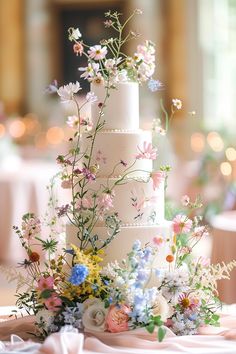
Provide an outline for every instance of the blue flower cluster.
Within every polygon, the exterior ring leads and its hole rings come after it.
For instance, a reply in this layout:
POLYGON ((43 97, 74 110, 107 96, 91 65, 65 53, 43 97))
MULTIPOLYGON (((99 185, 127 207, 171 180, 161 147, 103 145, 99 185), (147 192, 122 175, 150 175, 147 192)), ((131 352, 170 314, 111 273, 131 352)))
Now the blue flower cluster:
POLYGON ((89 273, 88 269, 85 265, 81 264, 77 264, 72 268, 71 273, 71 275, 68 281, 74 285, 78 285, 82 284, 85 280, 89 273))

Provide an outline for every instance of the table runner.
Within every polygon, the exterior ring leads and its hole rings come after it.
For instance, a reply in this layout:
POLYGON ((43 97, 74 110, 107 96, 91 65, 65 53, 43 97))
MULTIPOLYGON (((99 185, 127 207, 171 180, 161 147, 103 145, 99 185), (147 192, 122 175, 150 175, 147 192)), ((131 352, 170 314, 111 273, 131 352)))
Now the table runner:
POLYGON ((116 334, 99 332, 95 333, 86 333, 86 334, 66 332, 52 334, 42 343, 36 343, 35 338, 26 332, 34 332, 34 316, 29 316, 15 320, 0 323, 0 340, 5 341, 11 339, 12 343, 0 342, 0 353, 19 353, 42 354, 90 354, 94 353, 103 354, 156 354, 156 352, 166 354, 182 353, 205 354, 236 354, 236 330, 232 331, 236 326, 236 315, 232 315, 226 314, 221 316, 221 327, 208 327, 202 328, 199 335, 193 336, 185 336, 177 337, 171 331, 167 329, 167 335, 163 342, 159 343, 156 339, 156 333, 151 335, 144 329, 140 329, 116 334), (233 333, 234 339, 227 340, 233 333), (20 337, 11 336, 13 333, 20 337))

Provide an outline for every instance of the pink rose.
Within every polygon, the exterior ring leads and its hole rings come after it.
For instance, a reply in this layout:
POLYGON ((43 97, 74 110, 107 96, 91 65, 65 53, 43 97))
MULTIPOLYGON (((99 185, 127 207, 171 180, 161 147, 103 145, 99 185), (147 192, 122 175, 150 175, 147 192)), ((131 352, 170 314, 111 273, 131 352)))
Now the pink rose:
POLYGON ((44 302, 44 303, 46 307, 49 311, 58 311, 58 310, 62 303, 61 299, 60 299, 56 293, 52 293, 51 297, 46 299, 44 302))
POLYGON ((54 278, 50 276, 46 277, 40 277, 38 281, 38 290, 41 290, 42 291, 46 289, 53 289, 54 283, 54 278))
POLYGON ((63 180, 61 183, 61 187, 64 189, 68 189, 72 188, 72 180, 70 179, 66 180, 63 180))
POLYGON ((131 310, 129 306, 125 305, 111 305, 109 309, 106 318, 106 327, 109 332, 116 333, 126 331, 128 330, 128 324, 129 318, 128 314, 131 310))

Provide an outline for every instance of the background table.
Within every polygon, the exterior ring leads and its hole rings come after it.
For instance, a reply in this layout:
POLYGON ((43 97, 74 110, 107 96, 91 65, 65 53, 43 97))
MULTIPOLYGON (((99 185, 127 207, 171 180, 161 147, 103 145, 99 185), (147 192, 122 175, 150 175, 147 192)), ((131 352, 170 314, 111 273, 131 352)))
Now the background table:
POLYGON ((22 215, 28 212, 32 212, 42 216, 45 213, 48 200, 48 192, 46 188, 50 180, 58 171, 58 167, 55 163, 44 161, 39 161, 23 161, 16 166, 12 166, 11 170, 0 170, 0 261, 16 261, 22 258, 22 249, 16 236, 12 228, 13 225, 21 225, 21 221, 22 215))
MULTIPOLYGON (((236 259, 236 211, 229 211, 214 217, 211 222, 212 228, 212 254, 211 261, 213 264, 221 262, 225 262, 226 263, 236 259)), ((229 304, 236 303, 236 267, 231 273, 230 280, 220 280, 218 283, 219 296, 222 301, 229 304)))

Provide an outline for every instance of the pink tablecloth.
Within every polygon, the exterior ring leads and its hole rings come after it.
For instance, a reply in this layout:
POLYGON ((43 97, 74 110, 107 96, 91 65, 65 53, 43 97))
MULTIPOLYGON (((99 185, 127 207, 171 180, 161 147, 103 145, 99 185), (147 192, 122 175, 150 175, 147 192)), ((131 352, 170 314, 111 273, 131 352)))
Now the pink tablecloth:
POLYGON ((116 334, 101 333, 84 335, 79 333, 57 333, 50 336, 42 344, 29 341, 33 337, 25 332, 32 332, 34 328, 33 321, 33 317, 27 317, 17 320, 0 323, 0 340, 8 340, 12 332, 28 341, 21 341, 19 337, 12 336, 12 343, 0 342, 0 352, 8 353, 8 350, 13 350, 17 354, 20 349, 19 353, 44 354, 90 354, 94 353, 103 354, 155 354, 159 353, 168 354, 180 353, 205 354, 236 354, 236 329, 233 333, 233 338, 227 340, 225 335, 230 334, 229 329, 236 328, 236 315, 221 315, 221 328, 204 328, 201 335, 193 336, 187 336, 177 337, 170 331, 167 332, 167 336, 161 344, 156 339, 156 334, 150 335, 146 330, 142 329, 116 334))
POLYGON ((0 170, 0 252, 0 261, 17 261, 22 260, 23 255, 23 251, 12 227, 16 225, 20 226, 22 215, 28 212, 36 213, 41 216, 44 215, 47 207, 48 197, 48 192, 46 188, 50 180, 59 170, 57 165, 53 163, 45 161, 36 161, 31 161, 23 162, 19 165, 13 166, 11 170, 0 170))

